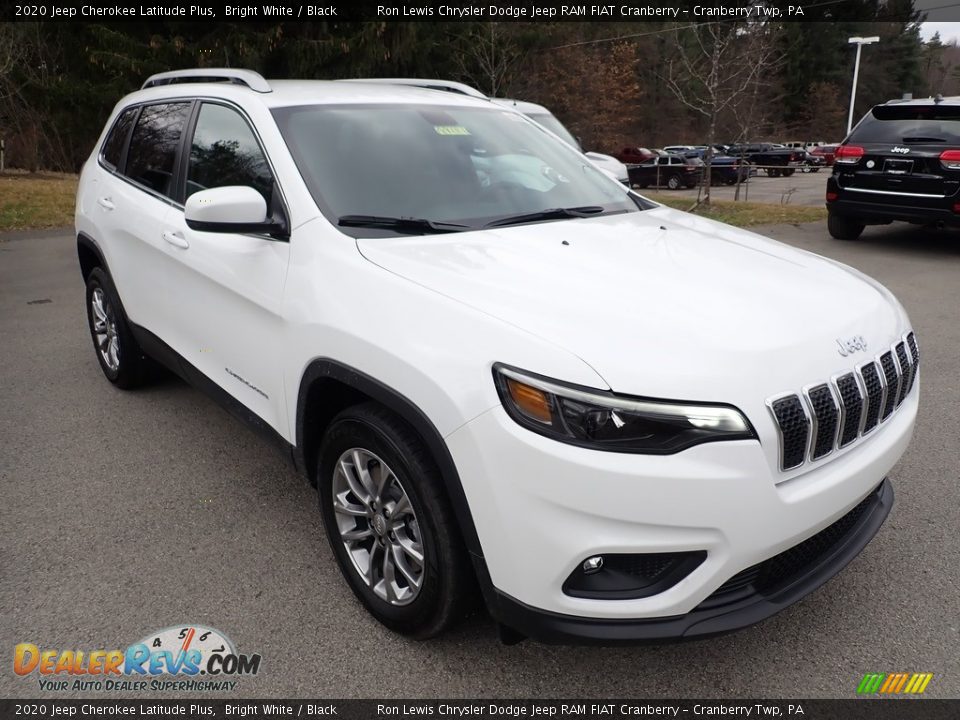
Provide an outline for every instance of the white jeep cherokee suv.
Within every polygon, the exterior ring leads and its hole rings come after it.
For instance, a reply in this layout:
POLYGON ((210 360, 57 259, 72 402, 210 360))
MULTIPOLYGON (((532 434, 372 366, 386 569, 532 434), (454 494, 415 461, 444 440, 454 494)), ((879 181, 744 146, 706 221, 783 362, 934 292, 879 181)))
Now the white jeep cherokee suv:
POLYGON ((115 386, 133 388, 157 361, 194 383, 281 444, 316 487, 330 543, 346 581, 374 617, 396 631, 423 638, 439 633, 481 597, 508 641, 528 636, 547 642, 623 642, 714 635, 759 621, 806 595, 844 567, 878 531, 894 500, 887 474, 909 443, 918 405, 918 347, 903 307, 884 287, 848 267, 743 231, 657 205, 625 189, 523 114, 480 98, 394 84, 266 80, 250 71, 205 69, 160 74, 118 104, 82 173, 76 205, 77 241, 92 339, 102 371, 115 386))

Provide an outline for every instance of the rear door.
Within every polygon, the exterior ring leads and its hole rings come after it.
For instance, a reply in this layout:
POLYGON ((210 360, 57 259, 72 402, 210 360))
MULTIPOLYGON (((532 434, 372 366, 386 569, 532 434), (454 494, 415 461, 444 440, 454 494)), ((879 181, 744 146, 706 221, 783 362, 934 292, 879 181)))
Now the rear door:
POLYGON ((876 107, 859 123, 845 143, 841 159, 835 162, 838 182, 843 189, 857 193, 903 197, 912 203, 938 205, 957 194, 960 187, 960 107, 932 104, 926 105, 888 105, 876 107), (951 162, 951 151, 955 156, 951 162))
POLYGON ((189 100, 142 105, 121 115, 120 121, 131 125, 128 143, 120 153, 108 143, 100 162, 106 172, 98 183, 95 200, 98 226, 105 237, 105 251, 112 276, 129 319, 163 337, 172 321, 165 298, 165 275, 167 244, 163 238, 164 222, 174 203, 175 171, 179 158, 181 141, 192 104, 189 100))

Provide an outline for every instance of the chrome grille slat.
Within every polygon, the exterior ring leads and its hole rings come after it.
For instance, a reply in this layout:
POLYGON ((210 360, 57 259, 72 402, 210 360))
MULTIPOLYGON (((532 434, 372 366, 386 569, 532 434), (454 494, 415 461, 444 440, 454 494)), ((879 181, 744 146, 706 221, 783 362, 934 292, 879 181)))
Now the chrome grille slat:
POLYGON ((889 351, 880 356, 880 363, 886 388, 885 398, 881 418, 881 422, 887 419, 892 413, 896 403, 897 395, 899 391, 900 380, 892 352, 889 351))
POLYGON ((876 364, 872 361, 863 365, 857 370, 866 393, 866 406, 864 422, 862 432, 865 434, 871 431, 878 424, 884 396, 884 388, 876 364))
POLYGON ((834 384, 841 402, 841 409, 842 419, 839 434, 839 447, 844 447, 852 442, 859 436, 863 414, 864 397, 859 385, 853 372, 836 379, 834 384))
POLYGON ((811 443, 810 458, 815 460, 825 456, 832 452, 836 444, 839 411, 831 390, 828 384, 824 383, 806 391, 805 395, 810 409, 813 426, 811 443))
POLYGON ((920 360, 918 348, 914 333, 910 332, 906 339, 910 353, 912 368, 909 385, 907 391, 907 395, 911 391, 919 369, 919 362, 920 360))
POLYGON ((896 399, 895 407, 899 407, 905 397, 912 369, 907 356, 904 342, 900 342, 895 347, 895 356, 898 366, 898 370, 900 377, 898 393, 896 399))
POLYGON ((797 468, 807 461, 818 461, 839 448, 847 447, 888 419, 910 394, 919 369, 919 351, 914 333, 910 332, 887 350, 854 370, 834 377, 830 381, 808 386, 800 393, 785 393, 771 398, 767 403, 774 418, 780 441, 780 470, 784 471, 797 468))
POLYGON ((799 466, 805 461, 810 431, 810 420, 801 400, 795 393, 775 400, 770 403, 770 407, 776 419, 780 435, 780 446, 781 470, 787 470, 799 466))

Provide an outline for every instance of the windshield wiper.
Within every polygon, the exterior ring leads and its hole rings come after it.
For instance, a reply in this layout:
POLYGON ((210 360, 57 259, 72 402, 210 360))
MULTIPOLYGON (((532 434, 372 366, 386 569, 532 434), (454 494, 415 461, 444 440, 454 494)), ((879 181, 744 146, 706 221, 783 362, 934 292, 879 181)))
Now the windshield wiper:
POLYGON ((440 233, 458 232, 473 229, 467 225, 434 221, 427 219, 408 217, 395 217, 355 214, 338 217, 337 225, 345 227, 367 227, 393 229, 401 232, 440 233))
POLYGON ((920 136, 913 136, 911 137, 903 137, 901 141, 908 144, 911 143, 923 143, 927 142, 938 143, 943 143, 947 141, 943 138, 930 137, 920 136))
POLYGON ((510 216, 489 222, 484 227, 498 227, 537 221, 575 217, 585 217, 597 214, 605 209, 601 206, 580 206, 582 207, 559 208, 546 209, 541 211, 510 216))

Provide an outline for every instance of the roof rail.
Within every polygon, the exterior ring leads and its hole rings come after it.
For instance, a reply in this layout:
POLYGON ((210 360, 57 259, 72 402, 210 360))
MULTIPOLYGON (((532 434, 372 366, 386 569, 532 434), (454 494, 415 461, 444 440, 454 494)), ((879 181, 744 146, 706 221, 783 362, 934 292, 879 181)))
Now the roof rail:
POLYGON ((165 72, 151 75, 143 85, 142 89, 172 84, 191 83, 226 82, 247 87, 252 90, 259 93, 268 93, 272 91, 270 84, 258 72, 242 69, 220 68, 197 68, 165 72))
POLYGON ((454 81, 437 79, 403 78, 343 78, 338 81, 400 85, 417 87, 460 94, 483 99, 489 99, 482 92, 467 84, 454 81))

